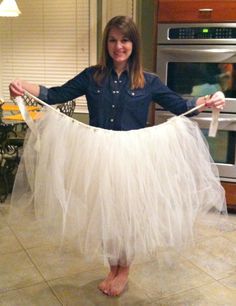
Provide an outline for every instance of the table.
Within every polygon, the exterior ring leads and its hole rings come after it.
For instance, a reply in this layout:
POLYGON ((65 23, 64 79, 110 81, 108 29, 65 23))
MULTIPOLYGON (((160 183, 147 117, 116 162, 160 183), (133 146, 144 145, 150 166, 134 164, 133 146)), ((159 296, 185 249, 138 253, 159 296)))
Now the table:
MULTIPOLYGON (((12 103, 4 103, 1 108, 3 109, 1 110, 5 112, 9 111, 13 112, 18 111, 19 113, 19 107, 16 105, 12 103)), ((26 106, 26 109, 29 111, 35 111, 40 110, 41 107, 39 106, 26 106)))
MULTIPOLYGON (((23 124, 24 120, 21 114, 18 106, 12 103, 5 103, 1 106, 2 112, 2 121, 5 122, 11 121, 16 123, 20 121, 21 121, 23 124)), ((38 115, 38 111, 40 111, 41 107, 39 106, 26 106, 26 108, 30 115, 32 119, 35 119, 38 115)))
POLYGON ((11 134, 14 134, 14 124, 5 124, 4 122, 0 122, 0 202, 4 202, 7 196, 11 192, 13 185, 20 158, 19 157, 19 149, 17 145, 11 144, 10 137, 11 134))
MULTIPOLYGON (((20 151, 22 151, 24 139, 27 128, 27 126, 22 117, 19 110, 18 106, 11 103, 6 103, 0 106, 0 202, 4 202, 9 193, 11 193, 13 186, 15 177, 20 159, 20 151)), ((28 110, 30 115, 34 120, 38 115, 38 111, 42 108, 38 106, 26 106, 27 110, 28 110)))

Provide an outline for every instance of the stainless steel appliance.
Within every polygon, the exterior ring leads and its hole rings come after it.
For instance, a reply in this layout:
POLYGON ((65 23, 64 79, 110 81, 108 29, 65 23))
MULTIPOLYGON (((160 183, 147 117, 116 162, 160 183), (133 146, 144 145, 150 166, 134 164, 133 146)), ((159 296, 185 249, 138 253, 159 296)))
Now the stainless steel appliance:
MULTIPOLYGON (((211 115, 210 111, 206 111, 192 118, 198 122, 200 127, 207 138, 212 156, 218 167, 222 181, 227 181, 236 182, 236 23, 226 23, 216 24, 213 23, 209 24, 158 24, 158 31, 157 60, 157 73, 161 79, 167 86, 185 97, 202 96, 213 93, 218 90, 223 91, 226 97, 226 106, 220 117, 219 129, 216 138, 208 138, 207 136, 211 115)), ((165 121, 171 114, 157 106, 155 114, 157 124, 165 121)))

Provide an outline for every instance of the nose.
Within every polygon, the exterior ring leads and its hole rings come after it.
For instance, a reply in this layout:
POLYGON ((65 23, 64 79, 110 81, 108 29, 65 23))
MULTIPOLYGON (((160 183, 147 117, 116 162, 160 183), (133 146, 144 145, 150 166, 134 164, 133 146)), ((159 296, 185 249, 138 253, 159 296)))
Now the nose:
POLYGON ((121 41, 117 41, 116 46, 117 49, 119 49, 123 47, 123 45, 121 41))

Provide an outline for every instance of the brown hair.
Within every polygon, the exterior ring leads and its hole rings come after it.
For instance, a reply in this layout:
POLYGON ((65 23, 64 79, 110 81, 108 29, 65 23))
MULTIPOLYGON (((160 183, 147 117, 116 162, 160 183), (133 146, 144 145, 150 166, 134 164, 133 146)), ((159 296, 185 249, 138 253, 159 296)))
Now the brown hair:
POLYGON ((132 48, 132 52, 128 60, 128 72, 130 76, 130 85, 132 89, 139 88, 143 88, 145 81, 144 77, 142 64, 141 59, 141 42, 139 33, 137 27, 131 18, 127 16, 116 16, 111 19, 107 24, 105 28, 103 33, 102 48, 102 53, 98 64, 96 67, 99 69, 94 73, 94 78, 97 83, 101 83, 101 82, 107 75, 111 69, 113 65, 113 61, 108 52, 107 44, 108 40, 109 33, 111 29, 115 28, 121 31, 123 35, 129 39, 133 44, 132 48))

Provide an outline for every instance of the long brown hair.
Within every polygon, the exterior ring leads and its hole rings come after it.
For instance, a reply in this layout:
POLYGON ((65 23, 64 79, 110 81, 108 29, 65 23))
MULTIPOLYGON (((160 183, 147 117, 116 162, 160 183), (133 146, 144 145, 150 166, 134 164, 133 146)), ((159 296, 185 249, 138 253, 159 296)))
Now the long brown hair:
POLYGON ((120 30, 123 35, 129 39, 132 43, 132 52, 128 60, 128 71, 130 78, 130 85, 132 89, 144 87, 145 81, 143 72, 143 68, 141 60, 141 42, 140 35, 138 31, 137 27, 133 21, 129 16, 116 16, 111 19, 107 24, 103 32, 102 49, 101 57, 97 66, 98 70, 94 73, 94 78, 97 83, 101 83, 101 82, 107 75, 113 66, 113 61, 108 52, 107 44, 108 40, 109 32, 114 28, 120 30))

